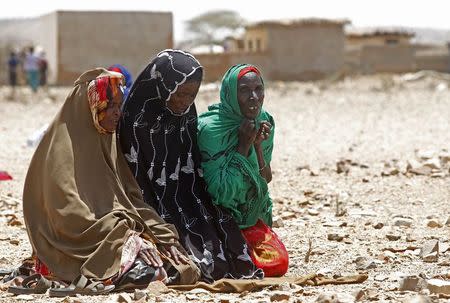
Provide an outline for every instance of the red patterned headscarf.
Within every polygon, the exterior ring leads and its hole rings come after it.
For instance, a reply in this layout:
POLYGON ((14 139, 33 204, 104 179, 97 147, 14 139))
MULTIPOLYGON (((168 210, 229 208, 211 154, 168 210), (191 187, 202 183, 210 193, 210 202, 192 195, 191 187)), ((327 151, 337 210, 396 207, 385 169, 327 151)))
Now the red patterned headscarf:
POLYGON ((88 86, 88 96, 89 104, 93 118, 94 124, 99 133, 104 134, 109 133, 98 123, 103 120, 105 116, 105 110, 108 104, 119 92, 121 89, 123 93, 124 78, 123 75, 118 73, 114 73, 114 76, 104 76, 98 77, 90 82, 88 86))

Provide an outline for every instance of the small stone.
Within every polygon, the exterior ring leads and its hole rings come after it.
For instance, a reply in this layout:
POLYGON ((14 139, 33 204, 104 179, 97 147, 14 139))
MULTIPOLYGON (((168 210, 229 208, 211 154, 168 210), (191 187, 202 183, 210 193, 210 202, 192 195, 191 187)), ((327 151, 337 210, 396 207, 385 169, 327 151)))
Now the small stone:
POLYGON ((386 250, 385 252, 384 250, 382 254, 378 256, 378 259, 381 259, 383 261, 388 262, 396 259, 397 258, 396 254, 390 251, 386 250))
POLYGON ((446 165, 449 161, 450 163, 450 152, 442 152, 439 154, 439 158, 444 165, 446 165))
POLYGON ((60 302, 61 303, 73 303, 73 301, 71 297, 67 296, 63 298, 60 302))
POLYGON ((154 281, 150 283, 149 284, 146 289, 148 292, 157 296, 161 294, 166 293, 171 291, 163 282, 159 281, 154 281))
POLYGON ((397 175, 399 174, 399 170, 397 168, 393 167, 392 168, 386 169, 383 171, 382 170, 381 176, 392 176, 397 175))
POLYGON ((220 303, 231 303, 235 301, 234 298, 234 297, 227 295, 222 295, 221 297, 220 295, 218 299, 220 303))
POLYGON ((134 300, 136 300, 136 301, 146 297, 147 295, 145 291, 139 289, 135 289, 134 294, 134 300))
POLYGON ((377 275, 374 277, 374 281, 376 281, 380 282, 384 281, 388 279, 388 277, 384 275, 377 275))
POLYGON ((429 279, 431 280, 427 280, 427 286, 431 293, 435 293, 444 294, 450 295, 450 282, 448 281, 443 280, 439 279, 429 279))
POLYGON ((360 257, 362 256, 355 258, 356 269, 359 270, 363 270, 372 269, 377 267, 377 265, 374 261, 369 259, 365 257, 360 257))
POLYGON ((425 280, 420 277, 416 276, 407 276, 400 280, 399 290, 402 291, 418 291, 425 287, 426 287, 426 285, 425 280))
POLYGON ((320 293, 315 302, 320 303, 351 303, 355 302, 355 297, 351 295, 343 293, 339 293, 328 292, 324 293, 320 293))
POLYGON ((405 227, 411 227, 413 222, 414 221, 408 218, 406 218, 398 217, 393 220, 393 224, 394 226, 405 227))
POLYGON ((284 301, 284 300, 288 301, 291 297, 291 293, 286 291, 273 291, 270 297, 271 302, 284 301))
MULTIPOLYGON (((368 302, 369 301, 379 301, 379 298, 378 293, 379 289, 370 288, 366 290, 366 294, 368 302)), ((377 282, 376 283, 375 281, 374 286, 376 286, 377 282)))
POLYGON ((439 172, 432 172, 430 176, 430 177, 435 178, 442 178, 446 177, 446 173, 441 171, 437 171, 439 172))
POLYGON ((435 262, 439 261, 438 260, 438 253, 436 252, 434 252, 427 255, 424 255, 422 258, 423 261, 426 262, 430 263, 435 262))
POLYGON ((282 283, 278 285, 273 288, 275 290, 286 291, 290 291, 291 289, 291 284, 289 282, 286 282, 282 283))
POLYGON ((388 233, 390 234, 386 234, 386 238, 390 241, 396 241, 400 239, 401 237, 400 235, 394 234, 388 233))
MULTIPOLYGON (((73 298, 73 297, 66 296, 62 301, 59 302, 62 303, 83 303, 83 302, 80 298, 76 297, 73 298)), ((116 302, 115 300, 114 302, 116 302)))
POLYGON ((435 219, 432 219, 427 221, 426 226, 432 228, 440 228, 444 226, 440 223, 440 222, 435 219))
POLYGON ((427 296, 422 295, 418 295, 411 298, 404 298, 406 299, 402 300, 402 303, 432 303, 433 301, 427 296))
POLYGON ((284 227, 284 222, 282 218, 280 217, 274 217, 273 220, 272 226, 276 228, 284 227))
POLYGON ((283 213, 282 211, 281 217, 280 215, 281 219, 286 220, 292 219, 297 217, 297 214, 293 212, 289 211, 284 211, 283 213))
POLYGON ((446 226, 450 226, 450 216, 449 216, 446 221, 445 224, 446 226))
POLYGON ((378 229, 380 229, 384 227, 384 224, 381 222, 379 222, 375 224, 374 223, 373 228, 378 229))
POLYGON ((327 235, 327 239, 331 241, 335 241, 340 242, 344 239, 344 236, 336 233, 331 233, 327 235))
POLYGON ((195 288, 193 289, 188 291, 187 293, 192 294, 211 294, 211 292, 205 289, 201 288, 195 288))
POLYGON ((406 242, 413 242, 417 241, 417 240, 415 236, 411 234, 407 234, 406 238, 406 242))
POLYGON ((366 294, 364 290, 360 289, 353 292, 353 295, 355 299, 355 301, 360 301, 364 299, 365 295, 366 294))
POLYGON ((336 164, 336 171, 338 174, 343 173, 348 174, 350 170, 350 166, 349 165, 350 163, 346 160, 339 160, 336 164))
POLYGON ((426 166, 415 160, 408 160, 407 169, 407 171, 417 175, 428 175, 431 173, 432 169, 431 167, 427 166, 426 166))
POLYGON ((435 151, 430 149, 431 150, 421 150, 417 151, 417 157, 423 160, 427 160, 433 158, 435 155, 435 151))
POLYGON ((120 303, 129 303, 133 302, 133 300, 128 293, 120 293, 117 299, 117 302, 120 303))
POLYGON ((353 241, 352 240, 348 238, 344 238, 343 242, 346 244, 353 244, 353 241))
POLYGON ((20 241, 16 239, 13 239, 9 241, 10 244, 17 245, 21 242, 20 241))
POLYGON ((299 171, 306 170, 310 170, 310 168, 311 170, 310 165, 306 164, 304 165, 299 166, 295 169, 299 171))
POLYGON ((35 300, 35 297, 31 295, 21 294, 22 295, 18 295, 17 297, 14 298, 18 300, 30 301, 35 300))
POLYGON ((316 216, 319 215, 319 212, 315 209, 308 209, 308 214, 312 216, 316 216))
POLYGON ((423 166, 425 166, 429 167, 433 169, 439 169, 441 168, 441 164, 439 159, 435 158, 430 158, 432 159, 428 159, 424 164, 423 162, 423 166))
POLYGON ((311 169, 310 172, 310 176, 319 176, 319 170, 315 169, 311 169))
POLYGON ((439 241, 437 240, 432 240, 427 242, 422 246, 422 247, 420 251, 420 255, 425 262, 436 262, 438 261, 439 251, 439 241))

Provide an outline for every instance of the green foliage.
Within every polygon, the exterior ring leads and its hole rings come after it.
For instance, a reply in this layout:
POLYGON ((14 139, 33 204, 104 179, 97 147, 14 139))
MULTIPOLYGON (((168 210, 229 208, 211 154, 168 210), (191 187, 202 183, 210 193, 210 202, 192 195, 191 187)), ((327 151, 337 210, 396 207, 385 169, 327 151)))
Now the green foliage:
POLYGON ((212 46, 214 44, 221 43, 226 36, 234 34, 235 32, 243 27, 245 22, 237 12, 226 10, 217 10, 213 11, 209 11, 199 15, 191 19, 186 22, 187 32, 191 34, 190 44, 195 45, 207 44, 212 46))

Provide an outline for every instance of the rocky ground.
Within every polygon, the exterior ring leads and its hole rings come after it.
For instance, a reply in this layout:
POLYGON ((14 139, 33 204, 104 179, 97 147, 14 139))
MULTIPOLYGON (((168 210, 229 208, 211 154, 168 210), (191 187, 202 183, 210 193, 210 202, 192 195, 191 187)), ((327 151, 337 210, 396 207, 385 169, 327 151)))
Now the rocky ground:
MULTIPOLYGON (((276 123, 275 149, 272 165, 274 176, 270 189, 274 204, 274 229, 283 240, 290 254, 289 276, 317 273, 334 277, 358 273, 368 273, 368 279, 364 283, 352 285, 330 285, 321 287, 285 285, 255 293, 233 294, 212 294, 206 291, 174 292, 154 284, 152 291, 101 297, 80 297, 72 299, 53 299, 40 295, 13 297, 4 290, 0 291, 0 302, 18 302, 24 300, 37 302, 132 302, 141 297, 140 302, 269 302, 277 301, 294 302, 351 302, 355 301, 396 302, 447 302, 450 297, 450 153, 450 83, 444 75, 423 73, 412 75, 382 75, 309 83, 295 83, 273 82, 267 84, 265 108, 274 115, 276 123)), ((15 179, 0 183, 0 268, 12 268, 30 253, 21 207, 21 194, 28 165, 34 150, 32 134, 51 121, 60 107, 69 88, 50 88, 49 94, 42 92, 33 97, 25 88, 19 90, 14 101, 9 99, 9 88, 3 87, 0 92, 0 170, 8 171, 15 179)), ((204 85, 196 101, 199 112, 203 112, 208 104, 216 101, 218 97, 217 84, 204 85)))

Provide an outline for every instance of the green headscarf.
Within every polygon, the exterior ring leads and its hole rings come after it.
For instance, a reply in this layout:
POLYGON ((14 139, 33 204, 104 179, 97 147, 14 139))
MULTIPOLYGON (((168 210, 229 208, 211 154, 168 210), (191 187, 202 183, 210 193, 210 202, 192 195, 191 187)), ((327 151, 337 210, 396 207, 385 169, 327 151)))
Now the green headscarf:
MULTIPOLYGON (((260 175, 256 152, 252 145, 248 157, 244 156, 237 152, 238 140, 238 130, 244 117, 241 113, 237 97, 238 76, 240 71, 251 66, 247 64, 240 64, 232 67, 226 72, 223 78, 220 94, 220 103, 209 106, 207 111, 199 116, 198 130, 198 142, 202 157, 202 167, 208 191, 211 195, 215 204, 220 205, 228 209, 239 225, 241 229, 255 225, 258 219, 262 219, 268 225, 272 225, 272 201, 269 195, 267 181, 260 175)), ((268 139, 262 142, 263 155, 266 165, 270 164, 273 149, 274 127, 274 121, 271 115, 262 108, 255 121, 258 128, 261 121, 269 121, 272 125, 272 131, 268 139)))

